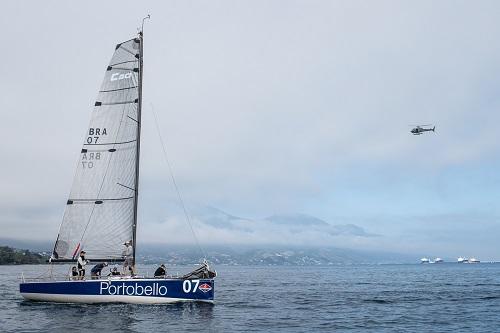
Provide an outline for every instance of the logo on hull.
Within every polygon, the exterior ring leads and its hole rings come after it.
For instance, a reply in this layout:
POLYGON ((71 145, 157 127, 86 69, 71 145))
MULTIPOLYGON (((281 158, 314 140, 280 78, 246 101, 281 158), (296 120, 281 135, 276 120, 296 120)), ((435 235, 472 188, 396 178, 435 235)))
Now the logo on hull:
POLYGON ((210 284, 204 283, 199 286, 199 290, 200 290, 205 293, 210 291, 211 289, 212 291, 212 287, 209 285, 210 284))

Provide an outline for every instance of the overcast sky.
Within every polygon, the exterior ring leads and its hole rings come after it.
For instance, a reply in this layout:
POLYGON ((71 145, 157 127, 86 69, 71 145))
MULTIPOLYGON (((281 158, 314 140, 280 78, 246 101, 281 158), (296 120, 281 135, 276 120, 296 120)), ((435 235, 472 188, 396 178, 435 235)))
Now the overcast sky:
POLYGON ((305 213, 335 224, 353 223, 379 236, 362 245, 377 249, 445 256, 476 256, 482 259, 500 259, 500 175, 500 93, 500 2, 488 1, 181 1, 87 1, 83 3, 47 1, 11 1, 2 3, 0 26, 3 33, 1 49, 0 150, 0 223, 1 237, 55 240, 90 115, 105 70, 117 42, 133 38, 142 17, 149 13, 152 17, 145 27, 144 113, 141 168, 140 235, 145 242, 167 218, 163 203, 173 200, 174 193, 163 159, 150 107, 154 105, 180 188, 188 204, 212 206, 249 219, 260 219, 273 214, 305 213), (436 124, 436 133, 412 137, 410 124, 436 124))

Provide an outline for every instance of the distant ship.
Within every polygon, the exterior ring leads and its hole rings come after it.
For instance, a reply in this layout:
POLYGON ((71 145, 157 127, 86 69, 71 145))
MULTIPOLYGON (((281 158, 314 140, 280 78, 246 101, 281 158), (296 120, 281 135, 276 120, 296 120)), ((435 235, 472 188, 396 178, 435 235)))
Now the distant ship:
POLYGON ((444 262, 443 259, 438 257, 433 260, 432 260, 428 258, 424 257, 420 259, 420 262, 423 264, 427 264, 442 263, 444 262))
POLYGON ((470 258, 468 262, 471 263, 480 263, 480 260, 479 260, 475 258, 470 258))
POLYGON ((457 260, 458 263, 468 263, 469 261, 468 259, 463 257, 459 257, 457 260))

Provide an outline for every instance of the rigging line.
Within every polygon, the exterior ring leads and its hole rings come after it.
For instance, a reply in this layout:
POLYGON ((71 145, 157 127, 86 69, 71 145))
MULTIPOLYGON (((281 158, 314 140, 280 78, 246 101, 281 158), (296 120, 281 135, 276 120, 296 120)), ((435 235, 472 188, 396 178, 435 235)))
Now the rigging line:
POLYGON ((161 133, 159 126, 158 119, 156 114, 152 103, 150 103, 151 109, 154 116, 155 123, 157 131, 162 147, 164 158, 168 167, 171 179, 182 207, 185 216, 196 243, 199 249, 205 260, 207 259, 206 253, 201 246, 197 236, 195 232, 189 215, 187 211, 186 207, 179 190, 174 176, 172 167, 169 161, 164 142, 161 133))

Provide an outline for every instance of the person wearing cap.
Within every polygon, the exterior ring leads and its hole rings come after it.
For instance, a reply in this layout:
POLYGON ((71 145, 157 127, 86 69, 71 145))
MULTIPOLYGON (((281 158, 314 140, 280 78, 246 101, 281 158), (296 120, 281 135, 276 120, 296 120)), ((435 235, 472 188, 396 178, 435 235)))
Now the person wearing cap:
POLYGON ((122 257, 125 259, 123 263, 123 274, 127 276, 128 271, 133 271, 131 264, 132 264, 131 259, 133 249, 132 246, 132 241, 130 240, 124 243, 125 248, 122 252, 122 257))
POLYGON ((104 267, 108 266, 107 262, 103 262, 105 263, 100 263, 94 266, 91 270, 91 278, 93 279, 97 279, 101 277, 101 272, 104 267))
POLYGON ((82 250, 81 252, 80 250, 80 254, 78 258, 77 263, 78 272, 79 280, 83 280, 85 275, 85 266, 88 262, 89 261, 85 259, 85 256, 86 252, 82 250))
POLYGON ((156 270, 154 274, 154 277, 157 278, 164 278, 166 274, 166 266, 163 264, 161 264, 156 270))

